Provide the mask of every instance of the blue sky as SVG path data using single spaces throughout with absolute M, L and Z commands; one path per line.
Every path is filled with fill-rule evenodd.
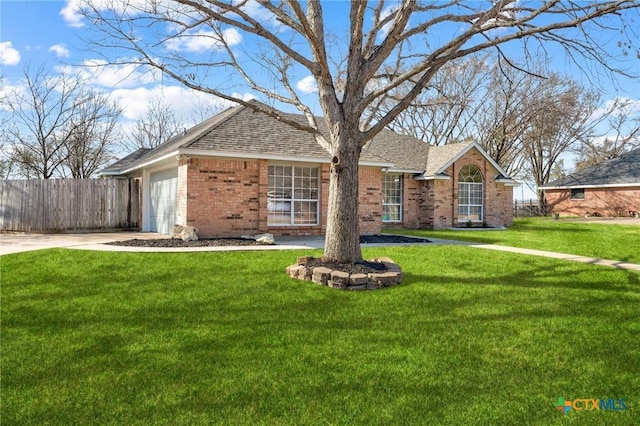
M 94 86 L 109 93 L 125 107 L 125 120 L 133 121 L 143 113 L 149 100 L 160 97 L 170 104 L 178 116 L 193 117 L 193 109 L 207 105 L 217 105 L 221 102 L 185 89 L 173 81 L 158 74 L 143 74 L 129 67 L 111 67 L 98 74 L 79 68 L 69 68 L 90 61 L 96 62 L 99 56 L 87 48 L 83 38 L 90 37 L 88 25 L 72 13 L 73 0 L 57 1 L 47 1 L 1 0 L 0 5 L 0 75 L 4 87 L 20 84 L 24 67 L 28 64 L 32 67 L 42 66 L 56 73 L 65 66 L 83 76 Z M 640 114 L 640 83 L 638 79 L 623 78 L 613 81 L 606 75 L 599 75 L 596 83 L 604 92 L 603 105 L 617 97 L 634 99 Z M 570 74 L 578 81 L 586 85 L 592 85 L 593 74 L 589 77 L 579 72 L 562 51 L 549 48 L 552 69 Z M 336 16 L 347 13 L 348 2 L 331 2 L 325 7 L 325 19 L 329 26 L 340 21 Z M 314 103 L 313 83 L 306 74 L 301 74 L 295 83 L 300 92 L 309 97 L 304 100 Z M 248 39 L 239 38 L 237 47 L 246 54 L 251 53 L 252 47 Z M 626 65 L 630 70 L 640 74 L 640 61 L 632 57 Z M 175 48 L 185 51 L 196 51 L 200 46 L 184 44 Z M 242 96 L 250 96 L 249 90 L 237 92 Z M 613 39 L 602 39 L 603 43 L 615 43 Z M 342 29 L 330 28 L 336 33 L 341 34 Z

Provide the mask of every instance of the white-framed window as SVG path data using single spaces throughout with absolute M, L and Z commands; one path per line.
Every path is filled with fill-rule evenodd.
M 382 180 L 382 201 L 383 211 L 382 222 L 402 222 L 402 175 L 393 173 L 384 173 Z
M 307 166 L 268 165 L 268 226 L 317 225 L 319 216 L 319 167 Z
M 458 175 L 458 222 L 479 222 L 483 221 L 483 178 L 480 169 L 474 165 L 464 165 Z

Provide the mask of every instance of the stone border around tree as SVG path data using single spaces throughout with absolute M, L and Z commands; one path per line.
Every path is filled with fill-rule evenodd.
M 309 267 L 305 266 L 308 258 L 304 257 L 298 259 L 298 263 L 288 266 L 286 269 L 287 274 L 292 278 L 313 282 L 319 285 L 325 285 L 336 289 L 361 291 L 364 290 L 374 290 L 392 286 L 399 284 L 403 278 L 403 274 L 400 267 L 394 261 L 387 257 L 382 257 L 369 260 L 369 262 L 382 263 L 386 267 L 386 271 L 371 273 L 355 273 L 351 274 L 343 271 L 331 269 L 323 266 Z

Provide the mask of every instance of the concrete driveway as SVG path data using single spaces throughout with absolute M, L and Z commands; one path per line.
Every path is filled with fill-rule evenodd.
M 107 242 L 126 240 L 137 238 L 138 239 L 148 239 L 167 238 L 167 235 L 155 233 L 131 232 L 106 232 L 104 233 L 49 233 L 45 234 L 31 233 L 12 233 L 0 234 L 0 255 L 9 254 L 42 249 L 62 247 L 69 248 L 76 248 L 87 245 L 103 244 Z

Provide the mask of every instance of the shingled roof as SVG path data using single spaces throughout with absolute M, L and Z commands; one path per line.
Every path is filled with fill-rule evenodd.
M 329 162 L 331 158 L 330 154 L 318 144 L 310 133 L 297 129 L 274 118 L 245 106 L 238 106 L 229 109 L 187 130 L 183 134 L 173 138 L 155 148 L 143 151 L 139 150 L 111 165 L 102 171 L 103 175 L 125 174 L 173 155 L 185 154 L 268 159 L 283 159 L 314 162 Z M 383 130 L 363 147 L 360 160 L 361 165 L 372 165 L 400 172 L 421 173 L 427 180 L 444 168 L 473 146 L 477 148 L 488 157 L 480 147 L 473 143 L 451 144 L 439 147 L 433 147 L 422 141 L 412 137 L 398 134 L 389 130 Z M 301 115 L 282 113 L 287 119 L 299 121 L 306 124 L 305 117 Z M 321 133 L 328 135 L 326 124 L 322 118 L 317 118 Z
M 544 189 L 563 189 L 575 187 L 603 187 L 640 186 L 640 148 L 628 152 L 616 158 L 609 159 L 563 178 L 551 182 L 541 187 Z

